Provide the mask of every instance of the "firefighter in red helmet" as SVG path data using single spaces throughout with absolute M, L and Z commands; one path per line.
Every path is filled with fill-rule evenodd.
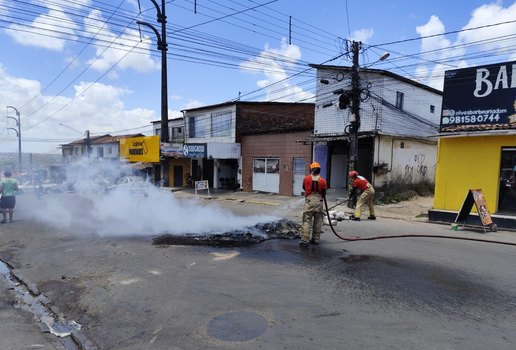
M 319 244 L 321 234 L 323 219 L 323 201 L 327 188 L 327 183 L 320 175 L 321 168 L 318 162 L 313 162 L 310 166 L 310 174 L 305 176 L 303 183 L 303 189 L 305 193 L 305 204 L 302 218 L 303 222 L 302 224 L 301 241 L 299 245 L 303 248 L 308 247 L 309 243 L 316 245 Z
M 360 190 L 361 192 L 356 205 L 354 215 L 351 219 L 356 221 L 360 221 L 361 211 L 363 206 L 367 203 L 369 210 L 369 215 L 368 219 L 372 220 L 376 219 L 374 208 L 374 201 L 375 191 L 372 185 L 368 181 L 367 179 L 362 176 L 361 177 L 357 171 L 351 171 L 348 173 L 348 177 L 353 180 L 352 187 L 353 187 L 349 197 L 351 198 L 357 190 Z

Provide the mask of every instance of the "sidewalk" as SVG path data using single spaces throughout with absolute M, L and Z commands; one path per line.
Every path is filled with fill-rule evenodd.
M 210 189 L 210 194 L 205 190 L 198 192 L 197 197 L 193 188 L 163 188 L 173 192 L 177 197 L 210 199 L 215 200 L 228 200 L 261 205 L 289 207 L 293 209 L 297 208 L 301 211 L 304 203 L 303 196 L 289 197 L 291 196 L 282 196 L 274 193 L 233 191 L 218 189 Z M 384 205 L 375 205 L 376 216 L 382 218 L 387 218 L 427 222 L 428 210 L 432 208 L 433 202 L 433 197 L 417 197 L 411 200 L 394 204 Z M 347 207 L 347 203 L 345 200 L 348 196 L 347 191 L 342 189 L 329 189 L 326 196 L 328 207 L 336 211 L 343 211 L 348 214 L 352 214 L 353 210 Z M 367 208 L 365 212 L 367 215 Z

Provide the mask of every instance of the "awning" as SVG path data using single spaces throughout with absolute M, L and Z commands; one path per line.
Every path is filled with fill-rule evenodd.
M 145 162 L 138 162 L 134 163 L 130 163 L 129 166 L 130 168 L 135 169 L 142 169 L 151 168 L 153 167 L 155 163 Z

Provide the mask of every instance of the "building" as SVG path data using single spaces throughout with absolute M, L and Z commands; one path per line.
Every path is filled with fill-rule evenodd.
M 160 151 L 161 155 L 161 163 L 155 165 L 154 172 L 157 177 L 158 174 L 165 186 L 180 187 L 187 186 L 191 171 L 189 158 L 183 157 L 183 145 L 185 141 L 185 129 L 184 120 L 181 116 L 180 118 L 169 119 L 169 142 L 165 143 L 161 143 Z M 161 121 L 152 121 L 153 133 L 155 135 L 161 136 Z
M 437 142 L 435 138 L 437 131 L 442 97 L 442 93 L 438 90 L 387 71 L 372 69 L 359 69 L 359 75 L 361 91 L 360 118 L 360 127 L 358 131 L 358 171 L 377 186 L 396 181 L 410 182 L 427 181 L 433 182 L 435 173 L 435 164 L 437 153 Z M 314 160 L 320 162 L 322 175 L 327 178 L 330 188 L 347 188 L 348 181 L 347 174 L 350 167 L 351 137 L 350 123 L 353 117 L 349 107 L 345 108 L 340 100 L 351 88 L 352 67 L 321 65 L 311 65 L 317 72 L 317 92 L 313 136 L 301 141 L 314 144 Z
M 444 91 L 439 133 L 438 158 L 435 189 L 434 208 L 429 214 L 430 220 L 453 222 L 461 209 L 469 190 L 481 190 L 486 201 L 489 212 L 496 213 L 492 220 L 500 227 L 516 227 L 512 217 L 516 215 L 516 127 L 516 61 L 447 71 L 444 80 Z
M 77 161 L 85 157 L 92 159 L 114 160 L 119 161 L 120 159 L 120 154 L 119 143 L 120 139 L 133 137 L 144 136 L 140 134 L 120 135 L 114 136 L 106 134 L 103 135 L 88 137 L 74 141 L 70 143 L 61 145 L 63 159 L 65 164 L 66 163 Z
M 295 139 L 308 136 L 313 128 L 313 119 L 314 105 L 309 103 L 249 102 L 235 101 L 220 104 L 184 110 L 183 114 L 186 133 L 182 155 L 190 160 L 191 176 L 193 180 L 208 180 L 210 187 L 240 189 L 247 191 L 263 191 L 288 195 L 294 195 L 294 183 L 297 173 L 306 173 L 311 159 L 311 146 L 296 144 Z

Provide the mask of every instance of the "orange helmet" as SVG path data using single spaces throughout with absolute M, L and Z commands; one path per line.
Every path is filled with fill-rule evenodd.
M 309 166 L 310 170 L 311 170 L 315 168 L 320 168 L 320 164 L 318 162 L 314 162 Z
M 356 171 L 351 171 L 348 173 L 348 177 L 353 178 L 357 176 L 358 176 L 358 172 Z

